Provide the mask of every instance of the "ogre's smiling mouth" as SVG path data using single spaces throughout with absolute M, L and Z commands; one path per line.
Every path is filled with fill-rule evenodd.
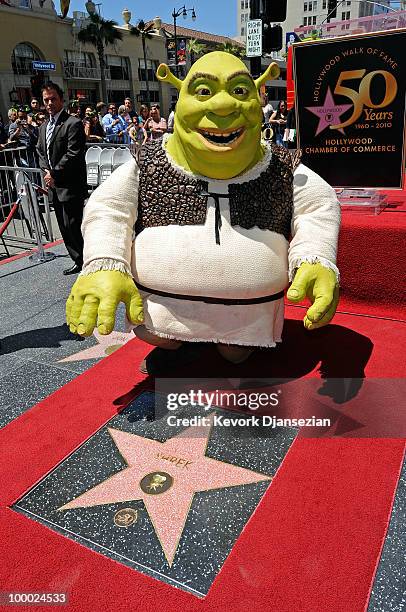
M 231 131 L 211 130 L 204 130 L 200 129 L 199 134 L 206 140 L 212 144 L 218 147 L 229 147 L 235 143 L 242 135 L 244 131 L 243 127 Z

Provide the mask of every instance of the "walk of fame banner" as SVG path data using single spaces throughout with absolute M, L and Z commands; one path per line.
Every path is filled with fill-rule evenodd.
M 298 146 L 303 150 L 303 162 L 320 175 L 334 187 L 375 188 L 402 188 L 404 172 L 405 137 L 405 100 L 406 74 L 404 68 L 404 50 L 406 46 L 406 29 L 293 44 L 294 61 L 295 101 L 297 112 Z

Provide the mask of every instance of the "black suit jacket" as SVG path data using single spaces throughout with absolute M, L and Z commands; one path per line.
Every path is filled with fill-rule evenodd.
M 37 149 L 39 157 L 40 168 L 45 171 L 49 170 L 55 182 L 55 187 L 49 190 L 49 197 L 52 202 L 54 192 L 61 203 L 75 200 L 79 201 L 87 197 L 87 184 L 85 154 L 85 146 L 86 138 L 82 121 L 62 110 L 54 129 L 49 148 L 49 160 L 47 155 L 46 138 L 47 122 L 40 127 Z

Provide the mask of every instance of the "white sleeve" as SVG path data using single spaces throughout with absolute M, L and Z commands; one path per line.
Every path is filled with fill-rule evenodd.
M 339 282 L 339 272 L 336 265 L 337 246 L 341 215 L 340 205 L 335 192 L 333 188 L 317 174 L 303 164 L 300 164 L 294 173 L 294 206 L 292 222 L 292 239 L 289 250 L 289 279 L 292 280 L 298 267 L 304 262 L 314 263 L 318 262 L 334 271 Z
M 85 207 L 82 228 L 84 240 L 84 267 L 81 275 L 89 274 L 100 270 L 118 270 L 131 275 L 131 256 L 134 225 L 137 217 L 138 201 L 138 187 L 139 169 L 134 159 L 132 159 L 117 168 L 106 181 L 101 184 L 91 195 Z

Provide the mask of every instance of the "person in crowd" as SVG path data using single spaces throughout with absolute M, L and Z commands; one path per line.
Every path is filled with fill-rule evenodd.
M 126 113 L 129 117 L 129 122 L 134 116 L 138 116 L 137 110 L 134 110 L 133 105 L 131 98 L 127 97 L 124 100 L 124 104 L 126 111 Z
M 37 98 L 32 98 L 30 104 L 30 111 L 28 112 L 28 116 L 32 116 L 39 112 L 40 110 L 40 104 Z
M 78 118 L 80 118 L 80 107 L 79 100 L 75 99 L 73 99 L 69 101 L 67 109 L 68 114 Z
M 276 144 L 280 145 L 285 146 L 283 139 L 284 134 L 287 120 L 287 109 L 286 102 L 283 100 L 279 101 L 277 110 L 273 112 L 270 118 L 269 122 L 273 130 Z
M 103 128 L 100 124 L 99 121 L 97 112 L 88 108 L 87 107 L 85 118 L 83 121 L 84 129 L 86 136 L 86 140 L 89 142 L 102 142 L 105 136 Z
M 176 103 L 172 103 L 171 106 L 171 111 L 168 118 L 167 125 L 167 130 L 169 133 L 173 133 L 175 115 L 176 109 Z
M 108 113 L 104 116 L 102 121 L 105 134 L 106 134 L 106 140 L 113 143 L 117 143 L 121 142 L 122 122 L 120 118 L 117 113 L 117 108 L 115 104 L 111 103 L 108 107 Z
M 132 117 L 132 122 L 128 129 L 128 133 L 132 143 L 140 146 L 144 145 L 147 141 L 148 137 L 147 133 L 142 123 L 137 115 Z
M 270 118 L 273 113 L 274 113 L 274 109 L 272 105 L 269 101 L 269 97 L 265 94 L 263 97 L 263 106 L 262 110 L 263 112 L 264 122 L 265 124 L 269 124 Z
M 146 123 L 144 127 L 149 133 L 149 140 L 155 140 L 163 137 L 163 136 L 167 131 L 167 123 L 165 119 L 160 116 L 160 108 L 159 104 L 154 104 L 151 106 L 150 117 Z
M 8 110 L 8 122 L 5 126 L 5 127 L 8 135 L 8 132 L 10 125 L 16 121 L 18 113 L 17 108 L 13 107 Z
M 144 124 L 144 128 L 146 123 L 150 116 L 150 110 L 148 105 L 143 104 L 140 106 L 139 117 L 139 121 Z
M 85 153 L 86 138 L 83 125 L 81 120 L 65 111 L 63 101 L 63 92 L 58 85 L 50 81 L 42 87 L 42 92 L 44 104 L 49 115 L 48 121 L 42 125 L 39 131 L 38 151 L 40 166 L 44 173 L 44 180 L 48 190 L 48 197 L 54 209 L 63 240 L 74 265 L 62 272 L 66 275 L 75 274 L 81 271 L 83 262 L 83 240 L 81 230 L 84 202 L 87 197 L 87 183 Z
M 120 105 L 118 112 L 118 118 L 119 116 L 121 126 L 120 141 L 123 144 L 130 144 L 130 138 L 128 133 L 128 129 L 131 125 L 129 116 L 124 105 Z
M 16 121 L 9 125 L 8 133 L 9 141 L 15 142 L 17 146 L 21 146 L 26 147 L 27 157 L 27 162 L 29 166 L 34 167 L 37 165 L 36 154 L 35 155 L 38 138 L 38 128 L 28 121 L 27 113 L 28 113 L 30 107 L 22 106 L 18 109 Z
M 294 104 L 287 114 L 287 120 L 284 137 L 284 141 L 287 145 L 288 149 L 297 149 L 296 124 L 296 119 L 295 106 Z
M 101 101 L 96 104 L 96 110 L 98 114 L 98 119 L 101 126 L 102 124 L 103 117 L 107 114 L 107 104 L 102 101 Z
M 39 129 L 41 125 L 45 122 L 46 118 L 45 114 L 41 111 L 40 111 L 33 115 L 32 122 L 35 126 Z
M 94 109 L 91 105 L 87 105 L 85 108 L 85 118 L 92 113 L 93 113 Z

